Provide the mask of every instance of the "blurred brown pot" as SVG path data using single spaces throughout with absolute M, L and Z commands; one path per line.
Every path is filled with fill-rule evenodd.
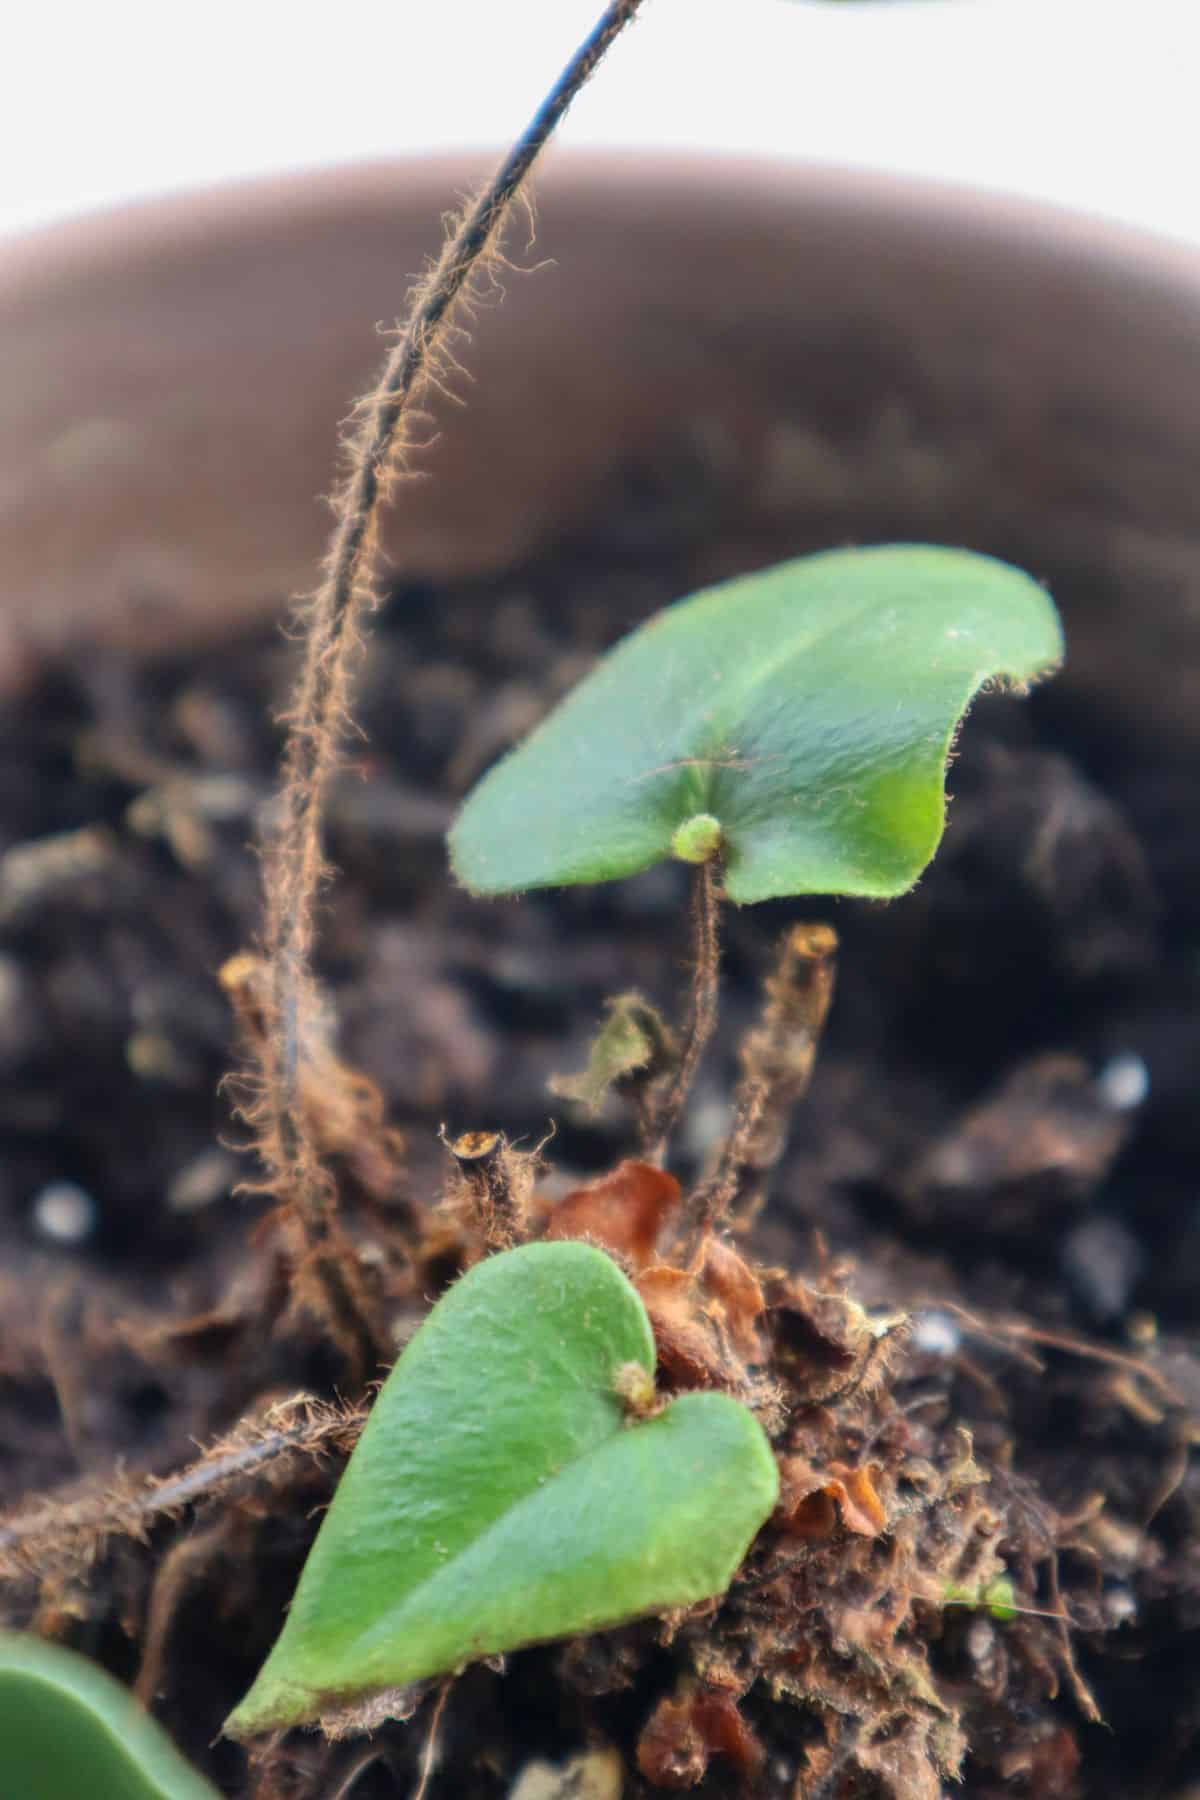
M 428 478 L 399 486 L 387 542 L 397 573 L 437 578 L 501 568 L 621 500 L 636 541 L 637 508 L 691 507 L 697 580 L 822 543 L 896 536 L 974 544 L 1021 560 L 1056 587 L 1068 616 L 1071 693 L 1107 728 L 1166 734 L 1200 750 L 1200 259 L 1152 240 L 1036 207 L 890 180 L 746 161 L 591 155 L 556 159 L 539 181 L 536 244 L 514 239 L 503 300 L 480 307 L 453 386 L 462 404 L 439 403 L 417 465 Z M 406 287 L 440 239 L 439 218 L 481 171 L 462 159 L 429 159 L 249 186 L 143 206 L 30 235 L 0 249 L 0 684 L 11 693 L 54 656 L 100 645 L 144 656 L 228 638 L 311 584 L 327 528 L 337 426 L 381 355 L 377 327 L 402 311 Z

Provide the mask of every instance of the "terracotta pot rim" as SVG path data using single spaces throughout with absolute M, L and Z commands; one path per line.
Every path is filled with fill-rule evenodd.
M 1192 596 L 1200 574 L 1193 473 L 1200 450 L 1200 252 L 1145 232 L 1035 201 L 942 183 L 778 158 L 604 150 L 559 152 L 539 177 L 539 241 L 511 240 L 528 273 L 478 319 L 460 406 L 433 394 L 429 435 L 412 453 L 419 481 L 397 483 L 382 539 L 396 583 L 472 579 L 512 567 L 629 502 L 625 533 L 645 532 L 645 507 L 677 505 L 678 472 L 698 468 L 706 496 L 691 585 L 821 544 L 900 536 L 989 548 L 1050 578 L 1073 570 L 1079 598 L 1070 676 L 1087 705 L 1115 703 L 1200 748 L 1200 670 Z M 0 693 L 20 690 L 49 662 L 93 644 L 142 657 L 183 652 L 265 623 L 313 582 L 330 524 L 320 498 L 336 479 L 336 427 L 380 362 L 376 322 L 399 314 L 407 287 L 440 242 L 439 215 L 490 166 L 487 153 L 437 153 L 242 182 L 148 200 L 0 243 Z
M 929 223 L 939 219 L 958 241 L 965 226 L 978 236 L 1041 240 L 1066 255 L 1134 266 L 1143 276 L 1200 286 L 1200 247 L 1155 231 L 1055 202 L 953 181 L 780 155 L 607 147 L 558 149 L 549 153 L 534 183 L 537 187 L 627 190 L 664 186 L 691 200 L 707 197 L 714 207 L 749 197 L 763 208 L 810 206 L 823 200 L 840 212 L 908 212 Z M 89 262 L 124 256 L 163 237 L 209 241 L 214 227 L 227 231 L 275 216 L 327 215 L 332 206 L 369 207 L 402 197 L 404 177 L 417 171 L 444 184 L 448 197 L 468 193 L 495 163 L 496 152 L 430 150 L 219 181 L 114 204 L 0 237 L 0 288 L 28 276 L 42 281 L 54 264 L 78 257 Z

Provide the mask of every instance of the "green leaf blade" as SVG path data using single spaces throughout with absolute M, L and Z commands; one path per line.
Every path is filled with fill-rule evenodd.
M 587 1244 L 539 1243 L 487 1259 L 451 1288 L 415 1335 L 382 1391 L 313 1547 L 281 1636 L 254 1686 L 226 1725 L 235 1736 L 312 1719 L 346 1701 L 444 1672 L 476 1658 L 702 1599 L 721 1590 L 775 1499 L 778 1478 L 769 1446 L 751 1413 L 724 1395 L 691 1396 L 653 1420 L 629 1428 L 613 1385 L 617 1370 L 632 1361 L 653 1373 L 654 1341 L 641 1299 L 608 1256 Z M 698 1551 L 693 1514 L 707 1521 L 705 1545 Z
M 529 1643 L 573 1636 L 696 1602 L 724 1590 L 776 1496 L 775 1464 L 746 1408 L 722 1393 L 681 1396 L 660 1416 L 609 1439 L 524 1499 L 395 1614 L 377 1625 L 355 1645 L 370 1680 L 384 1686 L 394 1683 L 395 1639 L 403 1635 L 422 1644 L 421 1656 L 411 1653 L 409 1680 Z M 465 1652 L 460 1621 L 472 1621 Z M 713 1513 L 720 1508 L 721 1530 L 712 1531 Z M 625 1528 L 629 1519 L 639 1522 L 633 1537 Z
M 161 1728 L 139 1707 L 132 1694 L 98 1666 L 74 1653 L 30 1635 L 0 1632 L 0 1792 L 25 1800 L 66 1800 L 67 1796 L 87 1796 L 89 1800 L 217 1800 L 216 1790 L 182 1758 Z
M 720 822 L 727 893 L 737 902 L 819 891 L 889 898 L 910 888 L 937 849 L 944 823 L 944 767 L 956 726 L 981 684 L 997 676 L 1028 683 L 1061 661 L 1063 640 L 1053 605 L 1033 579 L 991 558 L 933 546 L 889 546 L 811 556 L 722 586 L 671 606 L 618 645 L 532 735 L 488 774 L 468 799 L 449 839 L 455 872 L 476 893 L 496 893 L 629 875 L 671 854 L 672 836 L 698 814 Z

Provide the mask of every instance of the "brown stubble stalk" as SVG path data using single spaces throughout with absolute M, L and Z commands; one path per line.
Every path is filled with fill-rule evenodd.
M 312 967 L 319 890 L 326 875 L 321 823 L 326 791 L 347 722 L 348 667 L 366 614 L 374 601 L 380 508 L 394 481 L 404 470 L 413 420 L 444 365 L 474 278 L 496 257 L 503 225 L 517 203 L 536 160 L 576 96 L 643 0 L 612 0 L 506 158 L 451 231 L 437 261 L 412 296 L 408 316 L 376 384 L 357 409 L 361 421 L 349 445 L 349 472 L 335 500 L 336 523 L 323 580 L 304 613 L 304 665 L 288 721 L 279 821 L 265 854 L 265 951 L 270 970 L 267 1028 L 252 1115 L 269 1181 L 291 1227 L 298 1288 L 306 1273 L 318 1310 L 343 1314 L 358 1273 L 338 1243 L 335 1190 L 305 1113 L 305 1071 L 321 1054 L 324 1031 L 319 991 Z
M 795 925 L 784 935 L 767 987 L 760 1019 L 740 1046 L 741 1074 L 735 1096 L 733 1122 L 710 1177 L 695 1190 L 687 1205 L 691 1244 L 696 1253 L 708 1233 L 725 1221 L 736 1207 L 743 1223 L 750 1223 L 763 1203 L 770 1176 L 784 1150 L 792 1110 L 807 1090 L 832 999 L 836 973 L 837 936 L 831 927 L 820 923 Z

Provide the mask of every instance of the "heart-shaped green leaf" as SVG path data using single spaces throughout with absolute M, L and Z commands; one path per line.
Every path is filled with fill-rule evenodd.
M 141 1709 L 131 1693 L 96 1665 L 69 1651 L 29 1635 L 0 1633 L 0 1793 L 15 1800 L 163 1800 L 217 1800 L 216 1790 L 184 1761 L 160 1727 Z
M 347 1702 L 531 1643 L 578 1634 L 699 1601 L 723 1591 L 778 1494 L 777 1465 L 754 1415 L 727 1395 L 711 1392 L 682 1395 L 657 1416 L 629 1424 L 615 1386 L 632 1364 L 652 1373 L 655 1344 L 641 1299 L 608 1255 L 580 1242 L 527 1245 L 480 1262 L 439 1301 L 405 1350 L 382 1390 L 307 1561 L 281 1636 L 253 1687 L 226 1725 L 236 1737 L 314 1719 Z
M 1061 634 L 1053 604 L 1032 578 L 989 557 L 937 547 L 895 546 L 821 553 L 721 586 L 667 608 L 619 644 L 529 737 L 485 777 L 469 798 L 449 837 L 454 871 L 473 892 L 492 893 L 629 876 L 672 854 L 698 861 L 719 841 L 729 898 L 744 903 L 801 892 L 888 897 L 908 890 L 934 854 L 944 826 L 944 769 L 956 723 L 983 682 L 993 676 L 1028 682 L 1062 660 Z

